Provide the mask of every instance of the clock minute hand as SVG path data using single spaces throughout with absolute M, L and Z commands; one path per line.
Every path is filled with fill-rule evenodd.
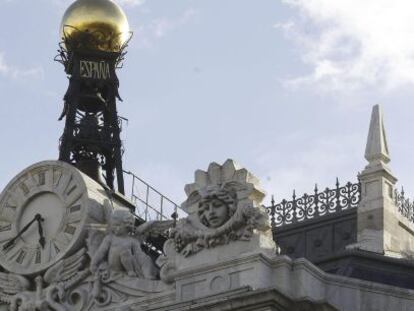
M 44 221 L 45 220 L 41 217 L 37 219 L 38 225 L 39 239 L 39 243 L 44 250 L 45 244 L 45 238 L 43 234 L 42 221 Z
M 24 232 L 28 230 L 28 229 L 37 219 L 41 219 L 41 215 L 40 214 L 36 214 L 34 218 L 22 228 L 18 234 L 12 239 L 5 244 L 3 246 L 3 250 L 5 250 L 14 244 L 14 243 Z

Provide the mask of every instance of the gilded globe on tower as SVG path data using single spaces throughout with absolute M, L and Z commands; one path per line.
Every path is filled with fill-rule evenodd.
M 76 0 L 66 11 L 61 22 L 60 33 L 61 37 L 65 45 L 67 50 L 75 49 L 79 48 L 109 52 L 120 52 L 129 39 L 131 35 L 127 17 L 121 8 L 113 0 Z

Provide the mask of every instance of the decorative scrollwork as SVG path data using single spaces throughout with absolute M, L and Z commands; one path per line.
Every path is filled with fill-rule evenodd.
M 337 178 L 335 189 L 331 189 L 327 188 L 319 193 L 317 185 L 315 185 L 314 194 L 310 195 L 305 193 L 302 197 L 297 198 L 294 190 L 292 200 L 288 201 L 285 199 L 280 202 L 277 205 L 272 197 L 271 207 L 266 207 L 270 215 L 273 229 L 285 225 L 292 224 L 346 210 L 357 207 L 361 199 L 361 186 L 360 182 L 354 184 L 350 182 L 346 183 L 345 186 L 341 187 Z M 413 215 L 413 207 L 414 203 L 411 207 L 411 215 Z
M 394 190 L 394 194 L 395 204 L 397 207 L 399 212 L 410 221 L 414 223 L 414 202 L 411 202 L 410 199 L 405 197 L 405 193 L 403 188 L 402 188 L 400 193 L 397 189 Z

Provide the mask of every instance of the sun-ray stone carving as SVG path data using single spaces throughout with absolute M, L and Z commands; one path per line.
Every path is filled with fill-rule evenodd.
M 195 182 L 184 187 L 188 199 L 180 206 L 188 213 L 188 217 L 179 220 L 175 228 L 170 231 L 170 239 L 166 243 L 164 249 L 166 256 L 159 258 L 157 262 L 161 267 L 161 276 L 165 281 L 170 282 L 175 271 L 175 256 L 189 257 L 205 249 L 210 249 L 237 241 L 250 241 L 255 232 L 269 233 L 270 227 L 268 215 L 260 204 L 266 194 L 260 187 L 258 179 L 248 171 L 229 159 L 222 165 L 215 163 L 210 164 L 207 171 L 197 170 L 195 174 Z

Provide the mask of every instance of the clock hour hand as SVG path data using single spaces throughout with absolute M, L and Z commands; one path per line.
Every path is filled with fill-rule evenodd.
M 37 219 L 38 225 L 39 239 L 39 243 L 44 250 L 45 244 L 45 238 L 43 234 L 42 221 L 44 221 L 44 218 L 41 217 Z
M 14 238 L 10 240 L 5 244 L 3 246 L 3 250 L 5 250 L 12 246 L 15 242 L 24 232 L 28 230 L 31 225 L 36 221 L 38 220 L 36 219 L 40 219 L 42 218 L 40 214 L 36 214 L 34 218 L 22 228 L 18 234 Z

